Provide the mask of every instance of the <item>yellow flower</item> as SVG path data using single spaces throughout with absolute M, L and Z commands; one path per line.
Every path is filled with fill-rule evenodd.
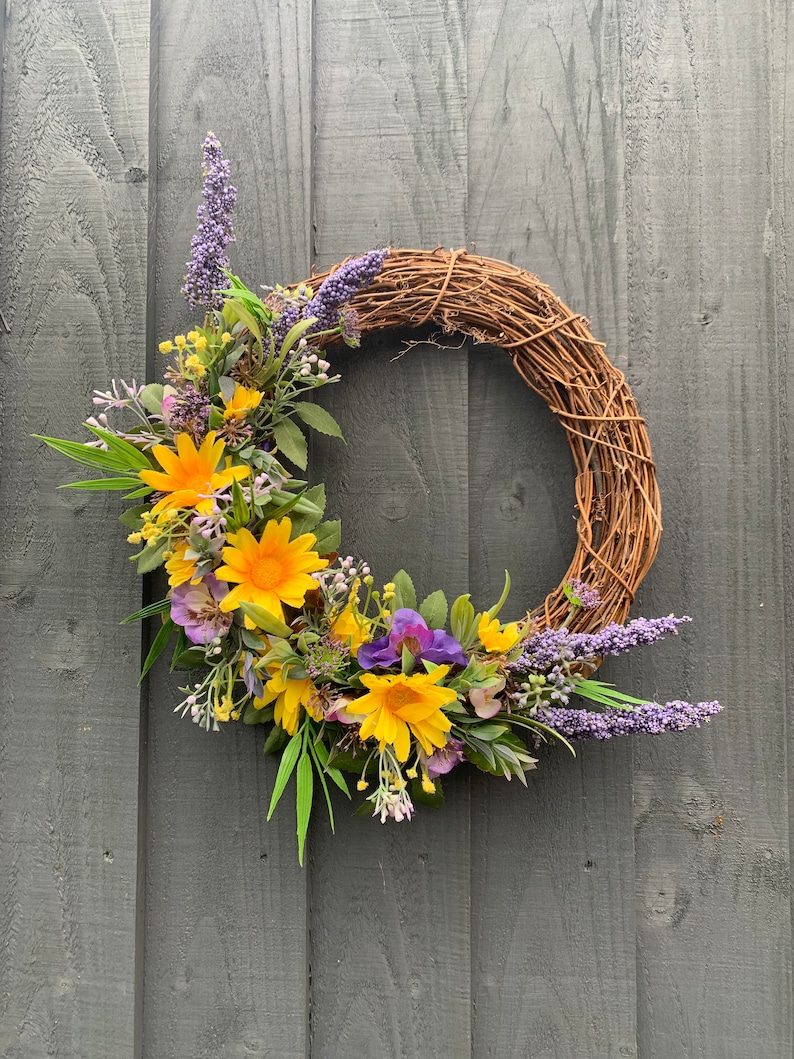
M 200 359 L 196 354 L 192 354 L 187 357 L 184 364 L 185 369 L 199 377 L 203 377 L 206 373 L 206 368 Z
M 424 774 L 422 778 L 421 784 L 422 788 L 425 793 L 431 794 L 435 793 L 436 789 L 435 783 L 430 779 L 429 775 Z
M 199 338 L 199 332 L 195 330 L 191 330 L 187 335 L 187 338 L 191 343 L 195 344 L 197 339 Z
M 201 580 L 201 576 L 196 574 L 196 565 L 194 560 L 185 558 L 185 552 L 189 549 L 186 541 L 176 545 L 170 557 L 165 562 L 165 568 L 169 576 L 169 587 L 174 588 L 189 581 L 195 584 Z
M 242 600 L 262 607 L 283 620 L 283 604 L 293 607 L 300 607 L 308 591 L 317 586 L 310 573 L 326 568 L 328 561 L 309 549 L 316 543 L 316 537 L 309 532 L 290 541 L 292 525 L 289 517 L 278 521 L 274 519 L 268 521 L 259 541 L 245 528 L 228 535 L 231 546 L 224 548 L 222 554 L 225 565 L 215 571 L 217 578 L 237 584 L 219 604 L 222 611 L 236 610 Z M 253 623 L 246 616 L 246 625 L 253 628 Z
M 139 471 L 139 476 L 144 483 L 161 492 L 168 494 L 156 503 L 152 509 L 153 513 L 172 508 L 193 508 L 201 514 L 208 514 L 212 511 L 213 501 L 211 494 L 229 486 L 232 482 L 247 477 L 249 473 L 248 467 L 230 467 L 221 471 L 217 470 L 223 455 L 224 445 L 222 441 L 215 442 L 215 431 L 210 431 L 198 451 L 189 433 L 178 434 L 176 438 L 177 452 L 163 445 L 154 446 L 152 452 L 165 473 L 152 470 Z
M 348 646 L 352 657 L 356 657 L 360 646 L 369 641 L 369 630 L 371 622 L 358 613 L 350 602 L 332 623 L 331 632 L 331 637 Z
M 357 791 L 363 791 L 367 789 L 369 785 L 367 781 L 363 779 L 359 779 L 357 783 Z
M 176 335 L 174 341 L 179 350 L 183 349 L 186 343 L 186 339 L 184 335 L 180 334 Z
M 171 341 L 164 341 L 160 342 L 158 347 L 160 352 L 164 354 L 170 353 L 173 348 L 173 345 Z
M 221 342 L 226 343 L 232 340 L 232 336 L 230 332 L 224 331 L 221 337 Z
M 520 638 L 518 623 L 507 624 L 501 632 L 497 618 L 490 619 L 487 613 L 483 613 L 478 628 L 478 634 L 480 641 L 487 652 L 495 652 L 504 653 L 512 649 L 518 642 Z
M 387 744 L 392 744 L 399 762 L 407 761 L 410 750 L 410 733 L 414 736 L 428 756 L 446 744 L 446 734 L 453 724 L 442 712 L 442 707 L 457 700 L 456 692 L 448 688 L 435 686 L 449 673 L 449 666 L 439 666 L 430 673 L 423 673 L 377 676 L 367 673 L 361 676 L 361 682 L 369 692 L 356 700 L 354 706 L 356 714 L 368 714 L 361 726 L 360 737 L 363 741 L 373 735 L 379 742 L 379 748 L 382 752 Z
M 207 345 L 207 341 L 205 337 L 199 334 L 194 341 L 194 346 L 196 350 L 200 352 L 206 349 Z
M 228 721 L 233 709 L 233 702 L 230 696 L 226 695 L 222 699 L 219 705 L 216 701 L 213 712 L 215 720 L 222 722 Z
M 224 420 L 235 418 L 244 419 L 248 412 L 258 407 L 264 395 L 261 391 L 251 390 L 236 382 L 234 394 L 228 402 L 221 395 L 225 405 Z
M 310 678 L 292 679 L 284 675 L 283 668 L 279 667 L 265 686 L 262 698 L 254 698 L 254 705 L 257 710 L 274 701 L 274 720 L 290 735 L 294 735 L 297 731 L 300 715 L 301 706 L 305 707 L 312 718 L 319 721 L 322 717 L 322 710 L 318 701 L 313 707 L 312 700 L 316 698 L 316 689 Z
M 127 536 L 127 540 L 129 543 L 136 544 L 141 542 L 143 538 L 143 533 L 136 531 L 131 533 Z

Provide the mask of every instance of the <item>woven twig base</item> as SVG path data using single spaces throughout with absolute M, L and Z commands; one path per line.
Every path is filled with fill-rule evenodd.
M 649 440 L 633 396 L 622 373 L 607 359 L 602 345 L 591 335 L 587 320 L 567 308 L 537 277 L 508 263 L 458 250 L 394 250 L 374 283 L 353 300 L 364 333 L 433 322 L 449 333 L 461 333 L 505 349 L 524 381 L 545 400 L 566 431 L 576 467 L 577 545 L 564 581 L 532 613 L 538 624 L 556 626 L 566 618 L 570 606 L 561 586 L 574 576 L 599 589 L 604 603 L 594 610 L 577 612 L 569 626 L 576 631 L 596 631 L 611 622 L 624 622 L 636 591 L 656 556 L 661 530 L 661 507 Z M 339 265 L 308 280 L 315 287 Z

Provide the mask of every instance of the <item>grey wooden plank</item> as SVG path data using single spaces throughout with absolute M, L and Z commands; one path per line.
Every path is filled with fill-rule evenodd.
M 43 1 L 33 4 L 4 4 L 5 53 L 0 123 L 0 308 L 10 331 L 0 322 L 4 419 L 0 500 L 4 546 L 2 570 L 4 682 L 0 744 L 0 860 L 4 866 L 0 886 L 0 1052 L 11 1059 L 46 1056 L 98 1059 L 133 1056 L 139 711 L 139 632 L 117 623 L 140 604 L 140 585 L 126 559 L 130 549 L 117 522 L 118 496 L 56 491 L 58 483 L 87 476 L 30 437 L 30 432 L 77 438 L 82 420 L 92 413 L 91 392 L 120 377 L 142 376 L 145 343 L 146 203 L 149 5 L 86 2 L 78 7 Z
M 538 770 L 529 776 L 529 791 L 482 776 L 472 787 L 472 904 L 483 911 L 472 924 L 473 1052 L 479 1056 L 543 1057 L 624 1056 L 635 1055 L 635 948 L 630 749 L 618 746 L 580 748 L 576 761 L 558 749 L 541 752 Z M 622 206 L 619 40 L 615 3 L 481 1 L 471 10 L 469 48 L 469 232 L 480 253 L 510 260 L 540 275 L 570 306 L 591 316 L 593 329 L 617 364 L 625 364 L 626 295 Z M 517 588 L 510 608 L 515 614 L 535 603 L 565 572 L 573 550 L 572 502 L 573 468 L 560 428 L 546 412 L 534 419 L 505 353 L 502 365 L 489 353 L 481 364 L 474 349 L 471 359 L 478 401 L 471 401 L 471 501 L 473 550 L 477 564 L 471 587 L 486 600 L 496 591 L 503 565 L 511 569 Z
M 288 1059 L 306 1055 L 307 968 L 306 955 L 306 876 L 297 863 L 294 814 L 281 810 L 269 826 L 264 821 L 276 763 L 262 757 L 260 733 L 244 728 L 207 735 L 171 713 L 179 693 L 161 669 L 150 685 L 149 814 L 143 1054 L 152 1059 L 260 1055 Z M 238 243 L 229 248 L 233 268 L 255 290 L 261 283 L 292 282 L 309 269 L 311 4 L 304 0 L 265 7 L 239 1 L 220 6 L 209 2 L 160 6 L 157 100 L 157 215 L 155 341 L 186 328 L 193 317 L 180 293 L 201 187 L 201 144 L 209 128 L 216 133 L 232 166 L 232 179 L 239 192 L 235 221 Z
M 772 45 L 784 11 L 756 5 L 734 5 L 729 12 L 695 0 L 683 5 L 630 9 L 624 36 L 629 220 L 632 372 L 655 447 L 667 532 L 642 599 L 648 611 L 688 610 L 696 620 L 691 629 L 640 662 L 648 690 L 666 697 L 719 698 L 726 709 L 705 731 L 638 743 L 635 754 L 639 1031 L 640 1055 L 690 1057 L 791 1056 L 792 1043 L 789 785 L 786 756 L 783 510 L 780 388 L 785 376 L 786 318 L 776 316 L 784 296 L 781 127 L 774 119 L 783 104 L 785 35 Z
M 440 812 L 420 805 L 411 822 L 381 824 L 369 816 L 352 818 L 349 804 L 338 798 L 336 835 L 318 815 L 311 842 L 312 1055 L 329 1059 L 358 1055 L 408 1057 L 469 1054 L 469 806 L 467 777 L 462 775 L 449 784 L 446 804 Z M 413 575 L 419 598 L 442 586 L 452 598 L 466 588 L 468 524 L 467 479 L 467 358 L 464 350 L 450 352 L 419 345 L 392 363 L 401 343 L 389 335 L 366 340 L 359 353 L 334 353 L 334 364 L 344 379 L 324 401 L 343 427 L 347 445 L 317 446 L 312 464 L 319 479 L 327 482 L 330 508 L 343 517 L 344 551 L 367 559 L 380 585 L 403 565 Z
M 311 997 L 312 1055 L 329 1059 L 368 1054 L 405 1057 L 429 1054 L 470 1054 L 469 842 L 468 783 L 464 776 L 452 789 L 442 814 L 425 809 L 407 825 L 352 818 L 342 805 L 334 838 L 320 820 L 311 834 Z M 315 143 L 313 205 L 316 259 L 324 267 L 371 246 L 460 246 L 465 237 L 466 181 L 465 79 L 465 2 L 452 0 L 428 4 L 413 0 L 374 5 L 362 0 L 340 5 L 321 0 L 315 5 Z M 442 586 L 452 594 L 466 589 L 468 528 L 465 355 L 415 351 L 390 365 L 399 347 L 374 340 L 363 360 L 345 356 L 345 380 L 328 395 L 328 407 L 344 421 L 348 442 L 344 452 L 317 447 L 312 461 L 315 477 L 328 482 L 331 501 L 342 516 L 344 549 L 370 557 L 379 576 L 405 562 L 423 591 Z

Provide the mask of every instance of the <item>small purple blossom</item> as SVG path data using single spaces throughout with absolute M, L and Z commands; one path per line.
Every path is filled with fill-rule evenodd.
M 226 637 L 232 622 L 232 614 L 221 612 L 219 603 L 229 593 L 228 583 L 218 580 L 211 572 L 195 585 L 188 582 L 174 588 L 171 597 L 171 619 L 185 629 L 186 636 L 192 643 L 206 646 L 216 637 Z
M 281 344 L 292 326 L 299 320 L 315 317 L 316 321 L 306 332 L 307 336 L 317 332 L 336 328 L 342 322 L 343 332 L 347 341 L 354 342 L 357 319 L 346 306 L 356 294 L 370 285 L 383 268 L 384 261 L 389 254 L 389 249 L 372 250 L 358 258 L 345 262 L 323 281 L 313 298 L 301 307 L 294 305 L 285 307 L 273 325 L 273 332 L 277 346 Z
M 644 733 L 651 734 L 673 731 L 682 731 L 692 727 L 699 727 L 722 709 L 717 701 L 694 703 L 675 700 L 662 705 L 653 702 L 630 710 L 610 709 L 600 712 L 553 707 L 543 711 L 542 717 L 543 723 L 568 739 L 590 739 L 605 740 L 619 736 Z
M 438 664 L 450 664 L 467 665 L 468 661 L 459 642 L 442 630 L 430 630 L 421 615 L 407 607 L 395 611 L 388 635 L 359 647 L 357 658 L 359 664 L 365 671 L 378 666 L 385 668 L 400 663 L 404 647 L 418 660 L 424 660 Z
M 236 188 L 230 184 L 230 164 L 223 156 L 221 146 L 214 134 L 208 133 L 203 145 L 203 163 L 204 183 L 202 193 L 203 202 L 197 210 L 198 228 L 191 242 L 192 256 L 187 264 L 188 272 L 182 290 L 191 306 L 210 310 L 222 308 L 224 299 L 217 291 L 229 286 L 222 270 L 228 268 L 229 261 L 225 251 L 228 243 L 234 240 L 232 225 L 232 215 L 237 195 Z
M 525 642 L 523 654 L 510 666 L 510 671 L 518 675 L 528 672 L 543 672 L 560 663 L 590 662 L 600 657 L 625 653 L 636 647 L 650 645 L 668 635 L 675 635 L 679 625 L 692 621 L 687 615 L 680 618 L 670 616 L 651 619 L 637 618 L 624 625 L 613 622 L 598 633 L 574 633 L 565 628 L 557 630 L 547 629 L 532 636 Z
M 587 610 L 595 609 L 603 603 L 598 588 L 592 588 L 584 581 L 578 578 L 571 578 L 564 587 L 565 594 L 574 606 Z
M 163 421 L 173 433 L 189 433 L 198 445 L 207 435 L 211 405 L 208 397 L 195 389 L 192 385 L 188 385 L 182 392 L 165 395 L 162 403 Z

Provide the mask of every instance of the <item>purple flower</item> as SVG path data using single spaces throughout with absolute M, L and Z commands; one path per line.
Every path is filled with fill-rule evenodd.
M 345 308 L 358 292 L 369 286 L 382 269 L 390 250 L 382 249 L 368 252 L 361 257 L 345 262 L 323 281 L 314 297 L 300 309 L 296 306 L 286 307 L 273 325 L 273 333 L 278 347 L 292 326 L 300 319 L 316 318 L 316 322 L 307 330 L 306 335 L 335 328 L 343 317 L 351 312 Z M 345 336 L 349 341 L 353 341 L 358 318 L 354 315 L 349 319 L 342 319 Z
M 432 755 L 428 756 L 420 749 L 419 756 L 427 769 L 428 775 L 432 778 L 449 773 L 454 767 L 464 760 L 463 743 L 454 737 L 449 739 L 444 748 L 436 749 Z
M 164 423 L 175 433 L 188 432 L 196 443 L 203 441 L 208 431 L 208 425 L 211 405 L 208 397 L 195 389 L 192 385 L 188 385 L 184 390 L 175 394 L 168 394 L 164 397 L 162 406 Z
M 571 578 L 564 587 L 565 593 L 572 604 L 577 607 L 587 610 L 593 609 L 601 605 L 602 601 L 598 588 L 592 588 L 585 582 L 578 578 Z
M 618 736 L 642 733 L 655 734 L 671 731 L 681 731 L 691 727 L 698 727 L 721 710 L 720 704 L 715 701 L 693 704 L 677 700 L 661 705 L 653 702 L 630 710 L 610 709 L 600 712 L 553 707 L 542 712 L 542 722 L 569 739 L 589 739 L 605 740 Z
M 425 660 L 438 664 L 455 664 L 466 666 L 469 662 L 459 642 L 442 630 L 430 630 L 421 615 L 407 607 L 395 611 L 388 635 L 359 647 L 357 661 L 363 669 L 368 670 L 378 666 L 385 668 L 401 662 L 403 647 L 407 648 L 417 661 Z
M 222 308 L 224 299 L 216 290 L 228 287 L 228 281 L 222 270 L 228 268 L 229 262 L 224 249 L 234 238 L 231 219 L 238 191 L 229 182 L 230 164 L 223 156 L 220 144 L 213 133 L 208 133 L 203 145 L 203 159 L 204 183 L 202 193 L 203 201 L 197 210 L 198 228 L 191 242 L 192 256 L 187 265 L 188 271 L 183 292 L 192 307 L 198 306 L 209 310 Z
M 198 584 L 185 583 L 174 588 L 171 597 L 171 617 L 174 622 L 184 628 L 187 637 L 192 643 L 206 646 L 216 637 L 222 637 L 227 634 L 232 622 L 232 614 L 224 613 L 220 610 L 219 604 L 229 591 L 228 584 L 217 579 L 214 574 L 209 573 Z

